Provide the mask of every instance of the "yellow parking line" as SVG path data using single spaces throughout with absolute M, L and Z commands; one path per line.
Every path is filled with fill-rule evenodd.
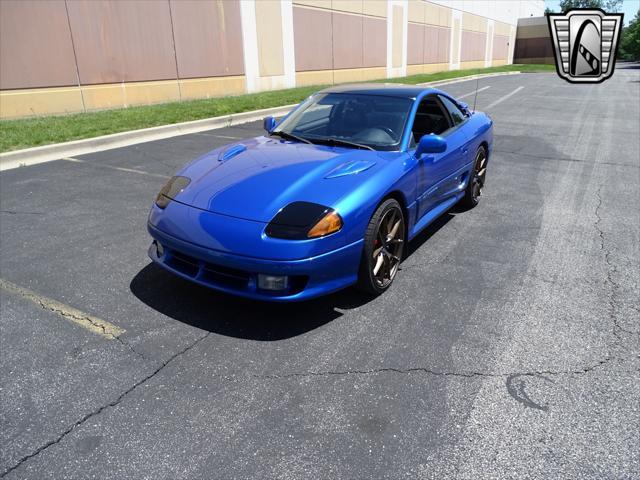
M 106 321 L 54 300 L 36 293 L 28 289 L 19 286 L 0 278 L 0 288 L 26 299 L 46 310 L 49 310 L 56 313 L 65 319 L 74 323 L 90 331 L 110 340 L 117 338 L 126 331 Z

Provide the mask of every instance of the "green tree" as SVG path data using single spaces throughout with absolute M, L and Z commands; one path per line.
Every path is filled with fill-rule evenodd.
M 559 4 L 560 8 L 563 13 L 571 9 L 578 8 L 599 8 L 609 13 L 616 12 L 619 10 L 622 4 L 622 0 L 561 0 Z
M 640 8 L 635 16 L 623 30 L 621 36 L 621 42 L 618 54 L 619 58 L 627 60 L 640 60 Z

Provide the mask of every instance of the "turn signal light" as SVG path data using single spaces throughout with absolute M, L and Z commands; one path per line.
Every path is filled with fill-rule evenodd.
M 342 228 L 343 224 L 342 220 L 339 214 L 334 211 L 331 211 L 318 221 L 309 231 L 307 235 L 308 238 L 314 238 L 318 237 L 325 236 L 338 231 Z

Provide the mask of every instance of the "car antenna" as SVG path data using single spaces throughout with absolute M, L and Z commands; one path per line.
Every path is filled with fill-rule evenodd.
M 476 88 L 474 96 L 473 110 L 474 114 L 476 110 L 476 104 L 478 89 L 478 83 L 479 79 L 480 78 L 476 77 Z

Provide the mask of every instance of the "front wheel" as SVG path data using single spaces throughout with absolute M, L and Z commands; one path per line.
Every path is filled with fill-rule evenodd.
M 462 198 L 461 203 L 465 208 L 474 208 L 479 202 L 479 197 L 481 196 L 486 177 L 487 155 L 485 148 L 481 145 L 477 150 L 473 168 L 470 174 L 469 182 L 465 191 L 465 196 Z
M 393 199 L 388 199 L 379 206 L 372 217 L 365 233 L 363 256 L 361 263 L 357 287 L 361 290 L 371 294 L 378 295 L 384 292 L 392 283 L 397 273 L 404 249 L 405 237 L 405 222 L 403 212 L 399 203 Z

